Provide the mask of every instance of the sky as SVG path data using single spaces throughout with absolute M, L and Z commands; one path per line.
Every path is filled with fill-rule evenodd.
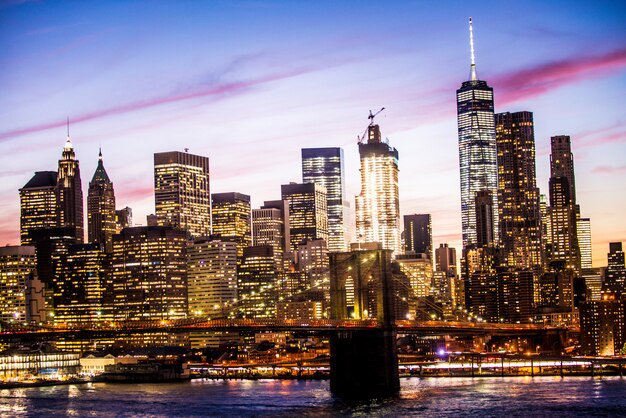
M 273 1 L 269 0 L 195 1 L 109 1 L 103 2 L 0 0 L 0 245 L 19 244 L 19 190 L 37 171 L 56 170 L 66 137 L 66 117 L 70 118 L 70 133 L 80 165 L 85 197 L 102 147 L 105 168 L 114 184 L 118 208 L 131 206 L 135 224 L 146 224 L 145 216 L 154 212 L 153 153 L 185 149 L 210 158 L 211 192 L 235 191 L 251 195 L 253 208 L 280 197 L 280 184 L 301 181 L 300 149 L 307 147 L 343 147 L 345 156 L 346 197 L 354 209 L 354 196 L 360 192 L 357 138 L 367 128 L 369 110 L 386 109 L 375 118 L 383 134 L 399 152 L 401 214 L 431 213 L 434 245 L 445 242 L 461 251 L 460 193 L 455 91 L 470 76 L 468 17 L 473 19 L 478 77 L 493 86 L 496 112 L 533 111 L 535 124 L 537 186 L 547 195 L 549 172 L 550 135 L 571 135 L 575 164 L 577 197 L 582 216 L 591 218 L 594 267 L 605 265 L 609 242 L 626 240 L 626 3 L 618 1 L 492 1 Z

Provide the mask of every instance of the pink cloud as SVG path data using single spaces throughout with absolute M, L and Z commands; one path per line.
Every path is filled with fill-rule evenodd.
M 72 118 L 70 122 L 74 124 L 111 116 L 142 110 L 162 105 L 209 97 L 216 97 L 240 94 L 249 89 L 276 81 L 293 77 L 318 70 L 319 68 L 307 67 L 272 74 L 247 81 L 239 81 L 219 84 L 215 86 L 200 88 L 182 93 L 177 93 L 128 103 L 79 115 Z M 0 141 L 7 141 L 19 136 L 61 127 L 67 123 L 63 120 L 58 120 L 13 130 L 0 132 Z
M 599 55 L 593 56 L 577 56 L 559 61 L 551 62 L 534 67 L 520 70 L 498 76 L 494 81 L 494 85 L 498 92 L 499 105 L 506 104 L 537 96 L 575 81 L 596 77 L 604 73 L 622 70 L 626 65 L 626 48 Z
M 626 165 L 621 165 L 623 166 L 598 166 L 594 168 L 593 168 L 592 172 L 594 173 L 601 174 L 617 174 L 626 173 Z

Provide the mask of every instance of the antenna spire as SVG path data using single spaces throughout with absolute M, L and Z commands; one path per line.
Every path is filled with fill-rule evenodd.
M 470 80 L 473 81 L 477 81 L 476 69 L 475 58 L 474 45 L 473 32 L 472 19 L 470 16 L 469 21 L 470 44 L 471 61 L 470 74 Z

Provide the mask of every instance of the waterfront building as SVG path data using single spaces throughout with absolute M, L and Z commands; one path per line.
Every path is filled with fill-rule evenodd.
M 531 269 L 538 275 L 543 264 L 543 254 L 539 200 L 539 191 L 536 185 L 535 160 L 535 146 L 533 116 L 531 112 L 523 111 L 514 113 L 500 113 L 495 115 L 498 170 L 498 201 L 500 236 L 503 264 L 516 269 Z
M 483 319 L 490 322 L 499 322 L 497 293 L 498 287 L 498 282 L 497 267 L 499 264 L 499 252 L 497 247 L 489 246 L 479 248 L 475 246 L 469 246 L 464 249 L 462 268 L 463 269 L 465 306 L 468 312 L 472 315 Z
M 55 378 L 60 379 L 68 375 L 76 375 L 80 369 L 80 353 L 75 353 L 58 351 L 47 344 L 41 344 L 31 347 L 23 347 L 13 348 L 0 352 L 0 380 L 5 381 L 38 378 Z
M 34 274 L 36 266 L 35 246 L 6 246 L 0 248 L 0 322 L 7 323 L 19 323 L 30 322 L 27 318 L 31 316 L 29 311 L 30 307 L 27 300 L 27 282 L 30 276 Z
M 219 235 L 224 238 L 233 239 L 237 244 L 237 257 L 242 258 L 244 248 L 248 247 L 252 245 L 250 196 L 235 192 L 228 193 L 219 193 L 211 195 L 212 201 L 212 229 L 213 235 Z
M 494 123 L 494 109 L 493 90 L 485 81 L 479 80 L 476 71 L 474 52 L 472 23 L 470 18 L 470 35 L 471 63 L 469 80 L 462 83 L 461 89 L 456 90 L 460 172 L 462 228 L 463 247 L 477 243 L 476 218 L 476 196 L 478 192 L 485 191 L 491 195 L 492 199 L 491 207 L 493 211 L 492 225 L 482 225 L 483 229 L 493 232 L 495 241 L 498 241 L 498 222 L 499 216 L 497 195 L 498 185 L 498 171 L 496 147 L 496 137 Z
M 534 276 L 532 270 L 509 269 L 500 267 L 498 270 L 497 277 L 497 287 L 498 315 L 500 322 L 515 323 L 526 323 L 533 322 L 534 308 Z
M 100 149 L 97 168 L 89 185 L 87 201 L 88 219 L 88 242 L 101 245 L 107 254 L 112 251 L 112 237 L 116 232 L 116 216 L 114 188 L 103 165 L 102 154 Z
M 54 310 L 55 320 L 60 323 L 73 324 L 96 322 L 113 319 L 113 312 L 104 310 L 105 291 L 113 288 L 107 283 L 106 268 L 106 258 L 104 249 L 98 242 L 90 244 L 77 244 L 69 246 L 66 252 L 55 256 L 55 263 L 58 267 L 54 277 Z
M 433 277 L 430 295 L 434 300 L 435 303 L 441 306 L 443 318 L 446 319 L 452 319 L 455 306 L 456 287 L 456 281 L 454 277 L 450 277 L 446 272 L 441 271 L 433 272 Z
M 332 147 L 334 148 L 305 148 L 301 150 L 302 158 L 302 183 L 316 183 L 325 187 L 327 192 L 328 230 L 328 249 L 335 252 L 346 250 L 348 241 L 347 218 L 349 210 L 349 204 L 345 197 L 344 161 L 342 148 Z
M 589 218 L 579 218 L 576 222 L 576 226 L 577 238 L 580 251 L 580 262 L 581 272 L 592 268 L 592 256 L 591 233 L 591 227 Z
M 404 231 L 403 235 L 404 241 L 404 253 L 423 253 L 430 259 L 432 264 L 433 258 L 432 231 L 431 214 L 414 214 L 412 215 L 404 215 Z
M 19 190 L 20 198 L 20 240 L 22 245 L 29 245 L 33 244 L 33 239 L 29 234 L 30 230 L 52 228 L 58 226 L 57 204 L 55 191 L 57 182 L 57 171 L 39 171 Z
M 114 295 L 113 304 L 117 320 L 153 320 L 184 319 L 187 313 L 187 263 L 186 252 L 187 234 L 182 230 L 169 227 L 158 226 L 156 227 L 138 227 L 126 228 L 119 234 L 113 236 L 113 251 L 111 265 L 111 274 Z
M 260 246 L 254 246 L 245 248 L 242 260 L 238 268 L 237 275 L 238 301 L 238 311 L 235 315 L 242 318 L 265 319 L 270 319 L 275 318 L 278 289 L 277 273 L 274 262 L 273 248 L 269 245 L 264 245 Z
M 133 226 L 132 213 L 132 208 L 126 207 L 115 211 L 116 223 L 116 233 L 120 233 L 122 229 Z
M 382 248 L 391 250 L 395 254 L 401 254 L 401 241 L 398 175 L 398 151 L 389 145 L 387 140 L 382 140 L 379 125 L 373 124 L 373 116 L 370 116 L 372 121 L 367 129 L 367 143 L 362 140 L 358 143 L 360 159 L 361 187 L 360 193 L 356 198 L 356 238 L 358 243 L 378 242 L 382 244 Z
M 579 210 L 576 204 L 575 182 L 573 156 L 571 149 L 570 136 L 552 136 L 551 141 L 551 153 L 550 160 L 551 176 L 549 181 L 551 238 L 550 261 L 564 261 L 567 269 L 568 267 L 579 273 L 581 267 L 580 262 L 580 252 L 577 233 L 577 219 L 579 215 Z
M 305 183 L 301 184 L 293 183 L 281 186 L 282 200 L 289 201 L 290 250 L 295 250 L 297 245 L 306 239 L 323 239 L 327 244 L 328 240 L 328 224 L 327 195 L 325 187 L 316 183 Z
M 609 252 L 607 255 L 608 262 L 605 274 L 605 278 L 604 287 L 618 294 L 625 295 L 626 297 L 626 276 L 625 257 L 621 242 L 611 242 L 609 245 Z
M 188 310 L 190 316 L 201 317 L 220 317 L 227 316 L 227 312 L 237 298 L 237 242 L 225 238 L 215 237 L 199 238 L 189 243 L 187 249 Z
M 158 226 L 169 226 L 185 230 L 192 237 L 208 236 L 211 232 L 211 199 L 209 181 L 209 158 L 184 152 L 173 151 L 154 154 L 155 207 Z
M 581 336 L 580 338 L 582 354 L 586 355 L 609 356 L 619 355 L 626 343 L 626 298 L 619 298 L 615 293 L 607 292 L 603 294 L 601 300 L 588 301 L 582 304 L 580 310 L 580 318 Z
M 75 154 L 68 131 L 67 139 L 63 149 L 62 156 L 58 164 L 57 180 L 55 191 L 57 202 L 57 213 L 58 221 L 57 226 L 62 227 L 71 228 L 76 239 L 76 243 L 82 243 L 84 239 L 83 197 L 79 165 L 79 161 L 75 159 Z

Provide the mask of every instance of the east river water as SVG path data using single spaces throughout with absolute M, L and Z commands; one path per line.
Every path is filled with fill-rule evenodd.
M 65 416 L 88 417 L 136 416 L 165 417 L 302 417 L 351 416 L 407 417 L 425 416 L 440 417 L 550 417 L 587 416 L 626 417 L 626 378 L 614 377 L 593 378 L 589 377 L 493 377 L 489 378 L 401 378 L 401 393 L 397 398 L 389 400 L 347 403 L 330 395 L 328 381 L 264 380 L 193 380 L 189 382 L 168 384 L 110 384 L 102 383 L 0 390 L 0 416 L 30 416 L 39 418 Z

